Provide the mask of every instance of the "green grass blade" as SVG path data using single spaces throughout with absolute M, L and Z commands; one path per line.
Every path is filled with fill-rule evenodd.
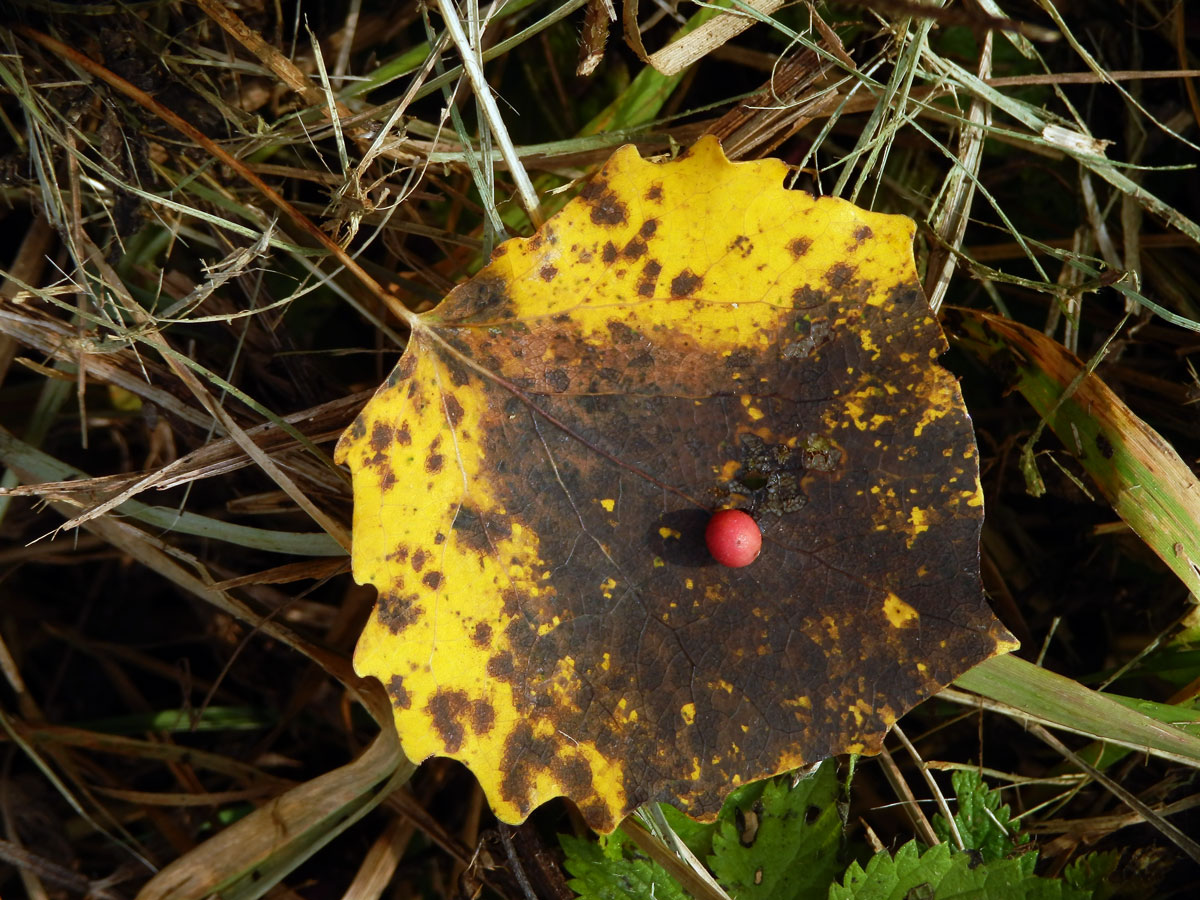
M 991 658 L 970 670 L 955 681 L 956 686 L 1009 706 L 1042 722 L 1189 765 L 1200 767 L 1200 738 L 1149 717 L 1110 697 L 1087 688 L 1073 680 L 1037 666 L 1011 654 Z
M 947 316 L 947 324 L 960 347 L 989 365 L 1007 373 L 1021 393 L 1084 468 L 1115 511 L 1197 597 L 1200 592 L 1200 482 L 1177 453 L 1155 430 L 1138 418 L 1100 378 L 1086 371 L 1083 363 L 1061 345 L 1037 331 L 1009 320 L 977 311 L 958 310 Z
M 219 540 L 245 548 L 303 556 L 341 556 L 345 552 L 332 537 L 323 532 L 305 533 L 282 532 L 235 524 L 184 511 L 148 505 L 129 499 L 114 511 L 163 530 Z M 27 483 L 52 482 L 86 479 L 90 476 L 19 440 L 0 426 L 0 461 L 20 473 Z

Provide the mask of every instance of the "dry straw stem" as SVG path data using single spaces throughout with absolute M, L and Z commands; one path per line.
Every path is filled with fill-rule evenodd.
M 479 105 L 500 148 L 500 152 L 508 167 L 528 216 L 535 226 L 541 226 L 543 219 L 536 192 L 514 147 L 483 71 L 478 51 L 468 40 L 453 4 L 447 0 L 436 0 L 449 34 L 463 61 L 463 65 Z
M 1122 803 L 1137 814 L 1142 820 L 1147 822 L 1178 847 L 1195 863 L 1200 864 L 1200 845 L 1163 816 L 1153 810 L 1136 796 L 1099 770 L 1089 764 L 1041 726 L 1033 723 L 1029 730 L 1101 785 Z
M 941 245 L 931 253 L 927 266 L 925 289 L 932 310 L 938 311 L 947 292 L 957 264 L 957 255 L 947 247 L 957 251 L 961 246 L 969 220 L 981 163 L 986 132 L 991 123 L 991 104 L 976 96 L 970 104 L 967 116 L 969 123 L 960 131 L 957 160 L 943 184 L 932 223 L 933 230 Z M 990 31 L 984 36 L 978 68 L 978 76 L 984 80 L 991 73 L 993 36 Z
M 96 77 L 166 122 L 240 175 L 335 258 L 402 321 L 411 322 L 414 315 L 389 293 L 332 239 L 243 163 L 180 116 L 143 91 L 83 54 L 55 39 L 26 26 L 18 26 L 13 30 L 38 43 Z M 160 198 L 147 197 L 152 201 L 161 203 Z
M 60 526 L 58 530 L 73 528 L 101 515 L 114 511 L 167 533 L 187 534 L 223 541 L 237 547 L 306 556 L 345 556 L 345 550 L 325 533 L 293 533 L 236 524 L 186 511 L 147 505 L 128 498 L 155 480 L 159 473 L 171 474 L 181 466 L 171 464 L 149 474 L 131 486 L 124 486 L 120 492 Z M 26 487 L 0 490 L 0 496 L 24 496 L 57 497 L 62 503 L 62 508 L 78 509 L 83 503 L 94 502 L 94 488 L 87 488 L 91 480 L 85 472 L 67 465 L 19 440 L 0 426 L 0 461 L 17 474 Z M 110 479 L 101 479 L 100 491 L 110 486 Z
M 745 13 L 732 11 L 722 13 L 652 54 L 647 54 L 638 29 L 638 0 L 626 0 L 623 6 L 623 24 L 626 40 L 642 60 L 664 75 L 670 76 L 679 74 L 702 58 L 728 42 L 754 24 L 756 20 Z M 783 6 L 783 0 L 750 0 L 746 5 L 765 18 Z
M 352 762 L 284 792 L 160 871 L 139 893 L 139 900 L 181 900 L 205 897 L 219 891 L 226 900 L 248 900 L 261 896 L 303 861 L 375 807 L 408 780 L 415 768 L 403 758 L 395 730 L 390 725 L 390 707 L 378 684 L 356 677 L 347 661 L 313 645 L 272 620 L 259 617 L 239 602 L 184 570 L 141 531 L 107 516 L 86 522 L 83 526 L 188 592 L 233 615 L 308 656 L 330 674 L 339 679 L 383 727 L 365 751 Z

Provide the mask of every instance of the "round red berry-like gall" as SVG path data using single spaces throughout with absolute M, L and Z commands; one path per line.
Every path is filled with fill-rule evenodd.
M 761 531 L 753 518 L 743 510 L 725 509 L 715 513 L 708 523 L 705 534 L 706 545 L 713 558 L 723 566 L 734 568 L 747 566 L 759 556 L 762 543 Z

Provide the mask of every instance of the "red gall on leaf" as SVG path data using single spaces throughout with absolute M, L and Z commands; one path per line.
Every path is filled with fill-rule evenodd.
M 705 534 L 705 539 L 709 552 L 718 563 L 729 568 L 739 568 L 749 565 L 759 556 L 762 544 L 762 536 L 758 525 L 752 517 L 742 510 L 724 509 L 715 513 L 709 521 Z

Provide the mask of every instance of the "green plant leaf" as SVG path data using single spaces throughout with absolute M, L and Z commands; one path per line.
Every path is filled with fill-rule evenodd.
M 1002 804 L 999 791 L 991 790 L 976 771 L 959 770 L 952 773 L 952 781 L 957 799 L 957 809 L 954 819 L 965 847 L 980 853 L 984 862 L 992 862 L 1006 857 L 1027 840 L 1026 836 L 1019 835 L 1011 824 L 1010 808 Z M 945 819 L 939 815 L 933 822 L 934 829 L 941 841 L 950 842 L 950 829 Z
M 883 850 L 872 858 L 865 869 L 855 863 L 850 866 L 843 883 L 830 886 L 829 900 L 977 900 L 1086 900 L 1094 896 L 1091 889 L 1072 885 L 1066 881 L 1039 877 L 1033 872 L 1037 857 L 1036 851 L 1015 858 L 981 864 L 977 853 L 958 851 L 945 842 L 922 852 L 914 841 L 900 847 L 893 858 Z
M 950 828 L 941 816 L 934 820 L 934 829 L 945 842 L 923 851 L 914 840 L 904 845 L 892 856 L 881 850 L 864 867 L 852 862 L 840 884 L 836 882 L 829 888 L 829 900 L 1037 900 L 1086 900 L 1110 896 L 1106 883 L 1117 862 L 1116 855 L 1092 854 L 1075 861 L 1059 880 L 1036 875 L 1038 854 L 1012 826 L 1009 808 L 1001 804 L 999 792 L 990 789 L 976 772 L 961 770 L 952 775 L 958 810 L 954 819 L 967 850 L 959 850 L 947 840 Z
M 829 885 L 843 869 L 839 856 L 843 843 L 842 821 L 837 802 L 839 792 L 835 764 L 826 760 L 811 776 L 795 782 L 790 774 L 765 782 L 759 792 L 745 792 L 723 808 L 712 840 L 713 850 L 709 863 L 714 875 L 734 898 L 770 898 L 774 900 L 797 900 L 801 898 L 825 898 Z
M 633 842 L 622 830 L 618 829 L 598 842 L 566 835 L 560 835 L 560 842 L 566 854 L 564 865 L 568 873 L 574 877 L 567 883 L 584 900 L 687 900 L 687 896 L 677 882 L 666 870 L 643 855 Z

